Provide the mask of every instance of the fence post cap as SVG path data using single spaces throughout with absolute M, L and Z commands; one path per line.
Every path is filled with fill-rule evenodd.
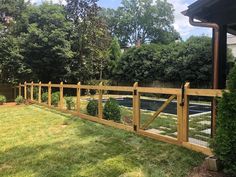
M 185 87 L 190 87 L 190 82 L 186 82 L 184 86 Z
M 81 82 L 78 82 L 77 85 L 81 85 Z
M 63 85 L 63 82 L 60 82 L 60 85 Z
M 41 84 L 41 81 L 38 83 Z
M 135 82 L 133 85 L 133 87 L 138 87 L 138 82 Z

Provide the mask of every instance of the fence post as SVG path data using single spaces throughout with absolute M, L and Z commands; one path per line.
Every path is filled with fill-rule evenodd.
M 34 84 L 32 80 L 31 84 L 30 95 L 31 93 L 30 98 L 30 100 L 33 101 L 33 84 Z
M 133 125 L 134 131 L 138 131 L 140 127 L 140 95 L 138 91 L 137 92 L 138 82 L 136 82 L 135 84 L 134 82 L 133 89 L 134 87 L 133 96 Z
M 188 142 L 189 140 L 188 134 L 189 132 L 189 96 L 187 95 L 187 91 L 190 87 L 190 83 L 188 81 L 184 86 L 184 98 L 183 113 L 183 117 L 182 132 L 182 138 L 184 139 L 181 139 L 185 142 Z
M 184 89 L 182 85 L 182 93 L 179 95 L 177 95 L 177 126 L 178 124 L 177 129 L 177 138 L 179 143 L 181 144 L 183 141 L 183 113 L 184 95 L 182 95 L 183 93 L 183 89 Z
M 48 106 L 51 106 L 51 89 L 52 91 L 51 86 L 51 82 L 49 82 L 48 85 Z
M 14 100 L 16 98 L 17 92 L 17 87 L 15 85 L 13 89 L 14 89 Z
M 62 108 L 63 110 L 64 105 L 63 107 L 64 102 L 64 98 L 63 95 L 64 97 L 63 90 L 63 82 L 61 82 L 60 85 L 60 105 L 59 105 L 61 110 Z
M 78 82 L 77 87 L 77 112 L 80 113 L 80 101 L 81 91 L 81 87 L 80 89 L 81 84 L 82 83 Z
M 101 120 L 103 117 L 103 113 L 102 98 L 102 90 L 100 88 L 101 87 L 103 86 L 103 82 L 102 81 L 99 85 L 99 94 L 98 107 L 98 116 Z
M 41 103 L 41 99 L 42 85 L 41 84 L 43 83 L 39 82 L 39 86 L 38 95 L 38 102 Z
M 27 84 L 25 80 L 24 85 L 24 97 L 25 101 L 27 98 L 27 85 L 25 84 Z
M 22 93 L 21 92 L 21 83 L 19 83 L 19 95 L 20 97 Z

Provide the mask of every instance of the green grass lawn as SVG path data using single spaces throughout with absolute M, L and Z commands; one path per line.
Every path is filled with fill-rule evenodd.
M 203 161 L 204 156 L 186 149 L 154 140 L 138 136 L 132 133 L 127 132 L 87 121 L 68 115 L 37 106 L 31 105 L 32 106 L 6 107 L 0 107 L 0 177 L 9 176 L 21 177 L 36 176 L 58 177 L 62 176 L 111 177 L 163 177 L 176 177 L 187 176 L 193 167 L 199 165 Z

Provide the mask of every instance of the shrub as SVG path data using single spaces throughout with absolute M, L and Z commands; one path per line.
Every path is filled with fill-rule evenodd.
M 42 101 L 43 102 L 47 102 L 48 100 L 48 92 L 44 92 L 42 95 L 42 99 L 41 97 Z
M 17 96 L 17 98 L 15 100 L 16 104 L 19 105 L 25 102 L 24 101 L 24 100 L 22 96 Z
M 98 114 L 98 101 L 96 100 L 90 100 L 87 106 L 87 113 L 92 116 L 97 116 Z
M 119 122 L 121 118 L 121 111 L 119 105 L 115 99 L 111 98 L 106 102 L 106 103 L 104 107 L 104 112 L 103 110 L 104 114 L 103 112 L 104 116 L 104 118 L 108 120 L 114 120 L 115 122 Z
M 73 97 L 69 97 L 65 98 L 66 102 L 66 106 L 68 110 L 73 110 L 71 109 L 75 107 L 75 103 L 73 99 Z
M 55 106 L 58 106 L 58 104 L 60 100 L 60 92 L 54 92 L 53 94 L 52 92 L 51 99 L 51 104 Z
M 6 97 L 4 95 L 0 95 L 0 105 L 3 105 L 6 101 Z
M 222 98 L 219 102 L 218 109 L 217 124 L 216 131 L 216 135 L 213 141 L 213 145 L 212 145 L 214 153 L 219 159 L 222 163 L 224 169 L 226 173 L 228 173 L 233 176 L 236 176 L 236 67 L 234 67 L 234 68 L 230 75 L 229 80 L 229 88 L 230 92 L 226 92 L 224 93 Z

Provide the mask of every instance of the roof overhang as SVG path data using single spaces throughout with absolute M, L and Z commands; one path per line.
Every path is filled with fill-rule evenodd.
M 236 35 L 236 0 L 199 0 L 194 3 L 190 5 L 186 11 L 182 12 L 184 15 L 201 21 L 206 22 L 215 23 L 219 25 L 226 25 L 229 33 Z

